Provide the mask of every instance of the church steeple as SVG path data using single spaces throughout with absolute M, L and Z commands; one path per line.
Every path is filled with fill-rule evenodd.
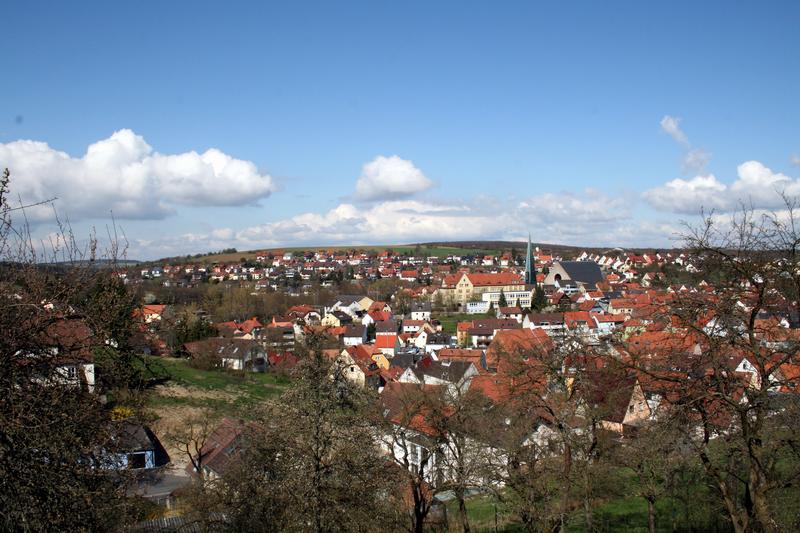
M 532 250 L 530 234 L 529 232 L 528 236 L 527 249 L 525 261 L 525 284 L 535 284 L 536 280 L 535 277 L 535 273 L 533 265 Z

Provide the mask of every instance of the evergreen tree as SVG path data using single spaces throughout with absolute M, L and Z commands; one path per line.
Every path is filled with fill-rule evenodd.
M 547 306 L 547 300 L 544 291 L 540 285 L 537 285 L 535 289 L 531 306 L 534 309 L 538 311 L 542 310 L 543 308 Z
M 507 307 L 507 300 L 503 290 L 501 290 L 498 302 L 498 307 Z

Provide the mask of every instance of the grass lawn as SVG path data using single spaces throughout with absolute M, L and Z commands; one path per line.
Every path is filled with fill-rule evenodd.
M 290 379 L 275 374 L 243 373 L 219 370 L 201 370 L 190 367 L 186 359 L 160 358 L 152 358 L 151 362 L 162 367 L 171 378 L 166 389 L 155 389 L 148 400 L 151 408 L 184 406 L 191 407 L 208 407 L 219 414 L 246 418 L 251 407 L 262 401 L 280 395 L 290 384 Z M 175 385 L 180 393 L 175 395 L 175 388 L 169 385 Z
M 496 501 L 494 495 L 486 495 L 472 496 L 467 499 L 467 512 L 471 527 L 474 531 L 483 532 L 494 532 L 496 524 L 498 532 L 511 532 L 522 531 L 520 525 L 515 522 L 514 518 L 505 508 L 504 504 Z M 457 502 L 453 499 L 446 503 L 449 529 L 451 531 L 459 531 L 460 527 Z
M 478 319 L 495 318 L 495 315 L 491 314 L 476 314 L 458 313 L 460 314 L 442 315 L 436 315 L 435 318 L 441 323 L 443 332 L 448 333 L 452 335 L 456 334 L 457 323 L 463 321 L 469 321 Z
M 602 532 L 613 532 L 618 531 L 647 533 L 648 529 L 647 505 L 644 499 L 636 497 L 621 497 L 596 505 L 594 509 L 595 530 Z M 686 516 L 685 504 L 665 497 L 656 501 L 656 527 L 658 532 L 703 530 L 724 533 L 731 531 L 729 525 L 723 520 L 719 520 L 712 513 L 705 516 L 701 509 L 688 509 L 692 516 Z M 494 496 L 487 494 L 467 498 L 467 511 L 472 529 L 481 532 L 495 532 L 495 512 L 497 517 L 497 531 L 507 533 L 523 531 L 522 527 L 514 513 L 501 502 L 496 502 Z M 578 533 L 586 530 L 584 514 L 582 510 L 576 510 L 568 517 L 567 532 Z M 450 531 L 458 531 L 459 527 L 457 502 L 453 499 L 446 503 Z

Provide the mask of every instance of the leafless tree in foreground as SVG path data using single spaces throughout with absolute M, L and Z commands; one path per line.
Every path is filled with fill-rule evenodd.
M 797 422 L 800 360 L 797 323 L 800 312 L 800 232 L 796 200 L 785 197 L 783 210 L 761 213 L 746 206 L 727 218 L 708 214 L 698 226 L 686 226 L 686 251 L 713 289 L 678 294 L 664 314 L 675 335 L 691 341 L 682 346 L 664 346 L 641 353 L 631 352 L 634 367 L 650 378 L 669 406 L 666 417 L 682 422 L 688 442 L 702 464 L 707 481 L 719 495 L 735 532 L 759 531 L 774 532 L 795 529 L 799 522 L 797 505 L 785 506 L 786 498 L 798 498 L 797 483 L 800 479 L 800 443 Z
M 108 467 L 118 442 L 112 429 L 110 407 L 125 394 L 126 385 L 120 381 L 108 390 L 92 392 L 89 382 L 78 363 L 95 356 L 99 382 L 115 379 L 114 373 L 133 375 L 123 366 L 129 361 L 128 342 L 132 334 L 123 328 L 131 326 L 129 300 L 119 281 L 112 278 L 109 269 L 95 268 L 92 263 L 102 255 L 94 238 L 81 250 L 67 227 L 43 249 L 34 243 L 25 220 L 25 208 L 10 205 L 10 174 L 7 169 L 0 179 L 0 359 L 0 530 L 112 530 L 130 514 L 130 501 L 124 498 L 126 476 Z M 103 404 L 99 392 L 109 393 L 109 403 Z M 105 359 L 108 364 L 100 366 L 98 359 Z

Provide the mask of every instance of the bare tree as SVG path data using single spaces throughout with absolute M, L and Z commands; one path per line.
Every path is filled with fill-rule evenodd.
M 689 341 L 682 349 L 668 346 L 632 354 L 634 365 L 660 385 L 673 417 L 682 417 L 693 449 L 702 463 L 708 481 L 721 497 L 733 528 L 738 532 L 758 530 L 773 532 L 789 527 L 776 504 L 782 491 L 793 488 L 800 477 L 800 462 L 796 424 L 789 423 L 785 413 L 797 412 L 799 354 L 796 330 L 787 326 L 796 322 L 800 309 L 800 232 L 797 227 L 796 200 L 785 197 L 783 211 L 760 213 L 746 205 L 729 217 L 706 215 L 699 226 L 687 226 L 685 253 L 714 289 L 678 294 L 666 314 L 675 335 Z
M 426 521 L 431 510 L 435 493 L 439 490 L 443 476 L 440 463 L 441 452 L 433 430 L 425 421 L 428 410 L 428 392 L 425 387 L 412 384 L 389 384 L 381 396 L 381 412 L 377 422 L 377 426 L 383 446 L 386 450 L 389 458 L 397 465 L 411 494 L 410 531 L 421 533 L 425 530 Z
M 205 460 L 210 452 L 207 445 L 218 424 L 219 420 L 210 409 L 204 409 L 199 413 L 195 414 L 177 423 L 165 433 L 165 438 L 172 443 L 184 455 L 191 465 L 198 478 L 202 483 L 205 477 Z
M 267 403 L 244 434 L 229 469 L 211 488 L 207 509 L 224 509 L 232 530 L 301 531 L 383 531 L 394 527 L 397 487 L 394 471 L 377 448 L 369 410 L 375 403 L 368 390 L 355 387 L 313 346 L 295 369 L 293 386 L 277 401 Z
M 104 255 L 93 236 L 84 248 L 79 247 L 68 226 L 46 243 L 35 243 L 24 216 L 29 206 L 16 207 L 9 204 L 10 175 L 7 169 L 0 179 L 0 359 L 0 528 L 7 530 L 109 530 L 127 518 L 132 502 L 124 497 L 128 475 L 115 469 L 119 441 L 111 423 L 110 408 L 133 399 L 127 392 L 131 381 L 105 379 L 116 374 L 134 376 L 134 369 L 124 367 L 133 360 L 128 342 L 132 320 L 125 310 L 129 300 L 109 268 L 99 268 L 96 264 Z M 117 248 L 112 244 L 107 256 L 112 267 Z M 109 402 L 103 403 L 101 393 L 108 394 Z M 23 222 L 12 221 L 12 214 Z

